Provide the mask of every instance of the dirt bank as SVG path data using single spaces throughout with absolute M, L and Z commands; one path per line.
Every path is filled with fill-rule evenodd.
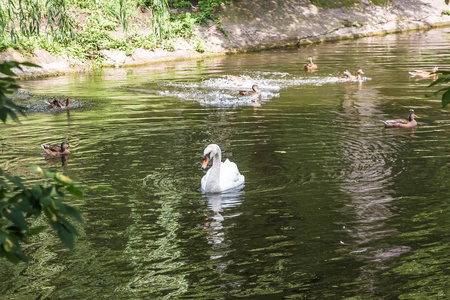
M 201 54 L 195 51 L 193 47 L 185 41 L 178 41 L 173 52 L 161 50 L 149 51 L 141 49 L 135 50 L 132 56 L 126 56 L 124 51 L 102 51 L 105 58 L 104 67 L 119 67 L 155 63 L 165 61 L 190 59 L 235 52 L 256 50 L 293 45 L 300 45 L 331 40 L 347 39 L 367 36 L 401 32 L 411 30 L 445 26 L 450 26 L 450 16 L 441 14 L 445 10 L 450 10 L 443 0 L 394 0 L 383 6 L 377 6 L 366 0 L 362 0 L 359 4 L 349 8 L 327 9 L 314 6 L 307 0 L 285 0 L 281 1 L 269 0 L 232 0 L 232 6 L 222 7 L 220 13 L 223 27 L 228 34 L 228 38 L 212 22 L 207 26 L 198 29 L 197 34 L 206 41 L 206 52 Z M 41 65 L 41 69 L 24 68 L 23 72 L 18 73 L 20 77 L 29 77 L 55 75 L 72 72 L 79 72 L 93 69 L 90 65 L 65 57 L 56 57 L 43 50 L 36 51 L 29 56 L 23 56 L 18 52 L 10 49 L 0 55 L 0 61 L 6 60 L 29 61 Z

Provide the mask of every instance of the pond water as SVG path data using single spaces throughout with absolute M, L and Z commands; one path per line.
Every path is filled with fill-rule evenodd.
M 450 70 L 450 28 L 424 31 L 206 59 L 160 64 L 136 68 L 106 69 L 101 72 L 24 81 L 19 84 L 35 96 L 18 102 L 30 108 L 27 119 L 0 126 L 1 167 L 14 175 L 34 177 L 26 166 L 32 162 L 46 168 L 56 168 L 83 185 L 108 185 L 114 192 L 86 190 L 83 201 L 67 197 L 65 201 L 80 208 L 86 221 L 73 253 L 64 249 L 51 232 L 43 234 L 27 251 L 31 263 L 15 265 L 0 261 L 0 293 L 8 299 L 156 299 L 160 298 L 199 299 L 251 298 L 256 299 L 440 299 L 450 295 L 449 180 L 449 111 L 441 107 L 440 97 L 423 98 L 435 89 L 426 87 L 433 79 L 411 79 L 407 71 L 438 66 L 443 70 Z M 219 144 L 223 157 L 236 163 L 246 180 L 243 188 L 220 194 L 202 194 L 200 187 L 203 149 L 210 143 Z M 73 146 L 66 160 L 42 157 L 40 143 L 58 143 L 68 140 Z M 386 129 L 379 120 L 406 117 L 413 108 L 419 117 L 417 129 Z M 53 112 L 44 104 L 44 98 L 75 98 L 72 109 Z M 346 68 L 354 74 L 359 67 L 365 72 L 360 82 L 340 82 L 336 79 Z M 260 101 L 237 95 L 237 89 L 250 90 L 253 81 L 263 90 Z M 240 85 L 232 84 L 220 75 L 246 75 L 255 79 Z M 309 55 L 319 67 L 317 72 L 305 73 L 302 68 Z

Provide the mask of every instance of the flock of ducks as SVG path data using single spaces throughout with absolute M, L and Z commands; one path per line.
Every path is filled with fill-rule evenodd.
M 218 193 L 238 187 L 245 183 L 245 177 L 240 173 L 236 164 L 226 159 L 223 163 L 221 160 L 221 150 L 219 146 L 215 144 L 210 144 L 204 149 L 202 169 L 206 169 L 210 161 L 212 161 L 212 166 L 203 177 L 201 181 L 201 188 L 203 192 L 210 193 Z M 411 110 L 407 119 L 383 120 L 379 120 L 384 124 L 386 128 L 412 128 L 417 126 L 414 110 Z M 68 149 L 70 145 L 67 141 L 63 141 L 60 146 L 56 145 L 49 145 L 45 144 L 41 145 L 46 155 L 55 156 L 63 156 L 71 154 Z M 435 76 L 439 67 L 433 67 L 431 72 L 420 70 L 415 70 L 408 73 L 414 77 L 428 78 Z M 51 101 L 46 101 L 53 109 L 70 108 L 70 103 L 75 99 L 67 98 L 65 102 L 55 99 Z M 353 75 L 347 70 L 343 72 L 343 76 L 338 78 L 341 81 L 360 81 L 364 72 L 359 68 L 357 77 Z M 241 84 L 249 80 L 254 80 L 248 76 L 223 75 L 222 77 L 234 83 Z M 253 84 L 252 91 L 246 91 L 242 90 L 238 91 L 239 95 L 250 96 L 260 96 L 261 92 L 257 84 Z M 307 62 L 304 66 L 304 71 L 314 71 L 318 69 L 317 65 L 313 62 L 312 57 L 308 57 Z
M 202 169 L 205 169 L 210 161 L 212 161 L 212 166 L 203 177 L 201 181 L 201 188 L 203 192 L 210 193 L 218 193 L 239 187 L 245 183 L 245 177 L 240 173 L 236 164 L 226 159 L 223 163 L 221 160 L 221 150 L 219 146 L 215 144 L 210 144 L 204 149 Z M 413 128 L 417 126 L 414 110 L 411 110 L 407 119 L 383 120 L 379 120 L 384 124 L 386 128 Z M 362 80 L 363 70 L 359 69 L 356 76 L 353 75 L 347 70 L 343 72 L 343 76 L 338 78 L 339 81 L 358 81 Z M 420 70 L 409 72 L 410 76 L 416 77 L 427 78 L 436 76 L 435 71 L 436 73 L 439 67 L 433 67 L 431 72 Z M 224 75 L 223 77 L 235 83 L 243 83 L 247 80 L 251 80 L 250 76 L 240 77 L 233 75 Z M 239 95 L 254 96 L 260 94 L 259 86 L 254 84 L 251 91 L 239 91 Z M 318 69 L 317 65 L 313 62 L 312 57 L 308 57 L 307 62 L 304 66 L 304 71 L 314 71 Z

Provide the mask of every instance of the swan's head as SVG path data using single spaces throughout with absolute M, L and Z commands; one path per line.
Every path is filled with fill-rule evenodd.
M 202 169 L 205 169 L 207 166 L 209 161 L 219 152 L 220 152 L 220 148 L 218 145 L 214 144 L 211 144 L 207 146 L 204 151 L 203 160 Z

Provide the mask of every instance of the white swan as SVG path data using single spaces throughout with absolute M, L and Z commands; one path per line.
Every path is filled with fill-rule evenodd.
M 225 162 L 221 162 L 221 150 L 219 146 L 215 144 L 210 144 L 205 148 L 204 153 L 202 169 L 207 167 L 209 160 L 212 160 L 212 166 L 201 180 L 201 188 L 203 192 L 210 193 L 219 193 L 239 186 L 245 183 L 245 177 L 240 173 L 236 164 L 226 159 Z

